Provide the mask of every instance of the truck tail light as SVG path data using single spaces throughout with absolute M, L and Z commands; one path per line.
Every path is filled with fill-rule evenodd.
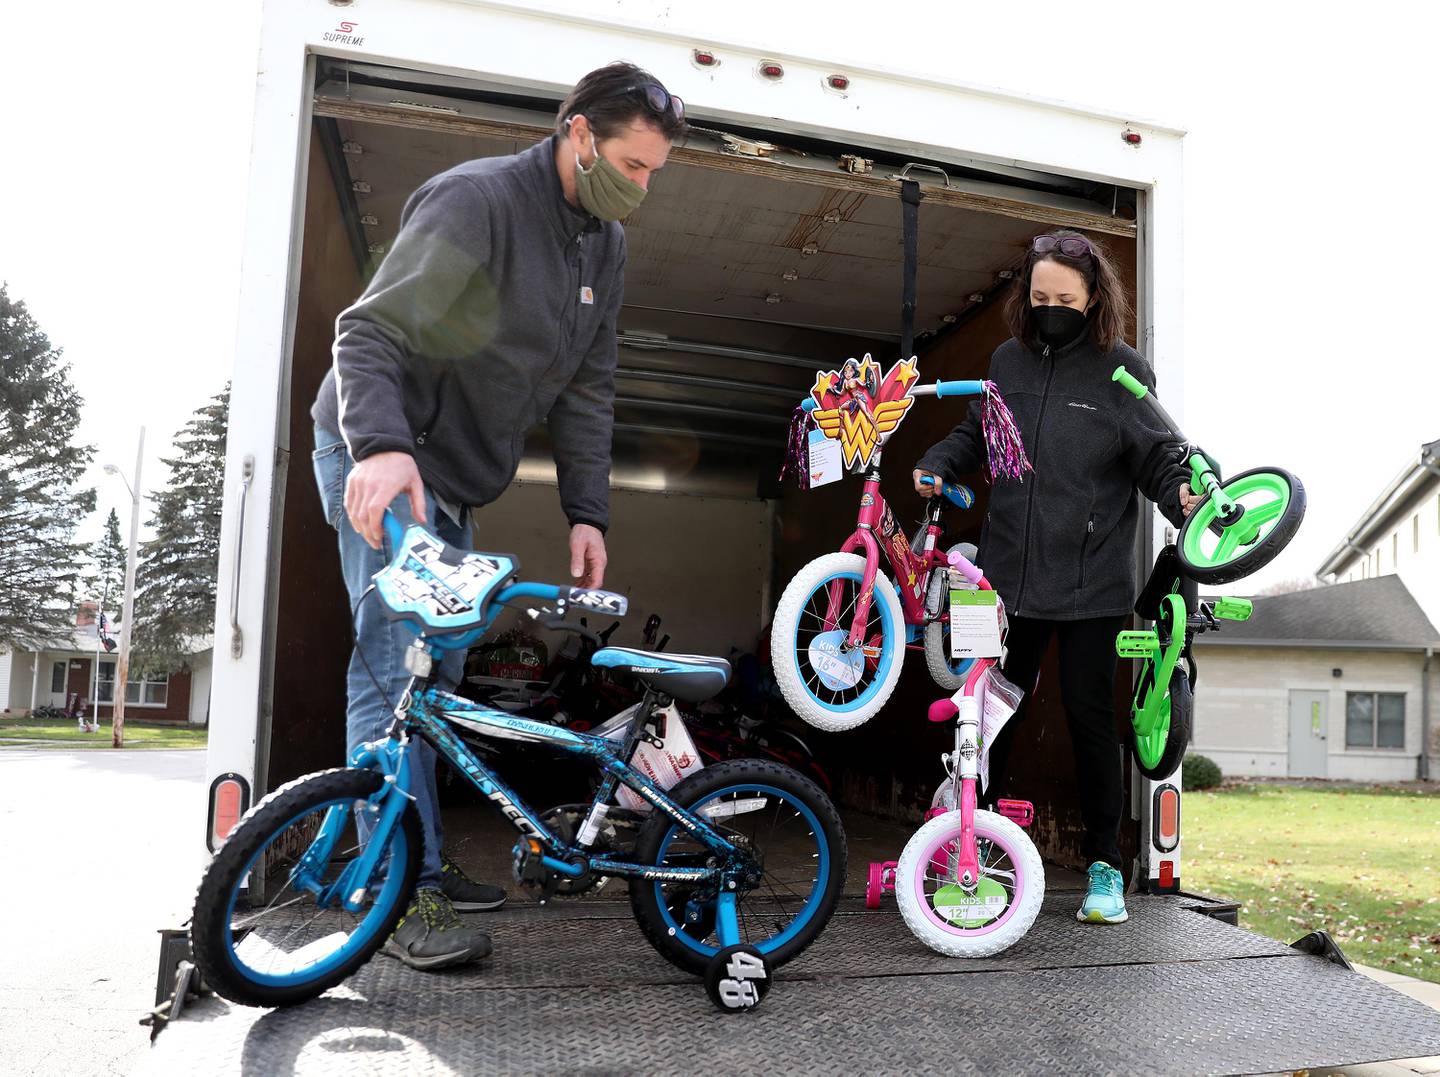
M 842 74 L 833 74 L 827 78 L 827 84 L 831 89 L 842 92 L 848 89 L 851 80 L 846 76 Z
M 230 834 L 249 806 L 250 790 L 247 780 L 236 773 L 226 773 L 218 776 L 211 784 L 209 798 L 209 821 L 207 829 L 207 847 L 214 853 Z
M 710 67 L 716 65 L 717 59 L 714 53 L 707 50 L 697 49 L 692 52 L 693 62 L 697 65 L 703 67 Z
M 1180 838 L 1180 794 L 1178 788 L 1172 784 L 1166 783 L 1157 787 L 1153 793 L 1152 830 L 1152 838 L 1155 848 L 1162 852 L 1171 852 L 1178 846 Z
M 762 61 L 758 69 L 760 75 L 768 79 L 778 80 L 784 76 L 784 70 L 781 64 L 771 61 Z

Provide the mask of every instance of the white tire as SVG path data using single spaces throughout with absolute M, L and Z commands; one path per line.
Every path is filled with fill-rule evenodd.
M 924 650 L 928 671 L 937 686 L 952 692 L 962 687 L 968 673 L 957 675 L 952 668 L 944 620 L 937 620 L 926 625 L 923 633 Z M 948 572 L 937 569 L 932 574 L 927 595 L 926 609 L 933 608 L 937 591 L 943 590 L 948 584 Z M 961 543 L 950 547 L 950 551 L 959 550 L 965 557 L 973 562 L 978 550 L 972 543 Z M 948 596 L 940 607 L 948 613 Z
M 857 554 L 833 553 L 815 559 L 800 570 L 785 589 L 777 608 L 771 632 L 772 671 L 788 705 L 803 721 L 824 731 L 835 732 L 856 728 L 875 715 L 888 700 L 900 676 L 905 650 L 905 621 L 901 604 L 892 584 L 883 572 L 876 572 L 872 610 L 884 621 L 888 618 L 890 630 L 883 646 L 889 653 L 888 663 L 882 658 L 881 674 L 860 697 L 865 702 L 850 705 L 845 709 L 825 704 L 810 690 L 799 667 L 796 650 L 801 618 L 808 600 L 821 584 L 841 574 L 863 579 L 865 559 Z
M 943 927 L 922 903 L 928 900 L 916 891 L 916 875 L 929 869 L 927 853 L 946 833 L 959 832 L 960 816 L 957 811 L 936 817 L 920 828 L 906 844 L 895 871 L 895 894 L 902 917 L 913 934 L 932 950 L 952 957 L 973 958 L 987 957 L 1006 950 L 1020 940 L 1031 928 L 1043 901 L 1045 886 L 1043 862 L 1030 839 L 1018 825 L 995 813 L 978 809 L 975 814 L 976 839 L 990 839 L 1008 852 L 1018 879 L 1019 898 L 996 925 L 970 930 Z

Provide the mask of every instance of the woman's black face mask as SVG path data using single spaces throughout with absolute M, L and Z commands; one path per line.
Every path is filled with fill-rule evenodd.
M 1077 338 L 1085 329 L 1087 318 L 1085 313 L 1072 307 L 1061 305 L 1033 306 L 1030 313 L 1034 319 L 1037 335 L 1042 343 L 1052 347 L 1059 347 L 1068 344 Z

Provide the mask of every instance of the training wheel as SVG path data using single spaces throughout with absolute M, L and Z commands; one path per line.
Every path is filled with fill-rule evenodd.
M 883 894 L 893 892 L 895 885 L 895 873 L 897 862 L 889 861 L 887 862 L 871 862 L 869 865 L 865 898 L 865 904 L 868 909 L 877 909 L 881 907 Z
M 748 944 L 736 944 L 722 949 L 709 961 L 704 977 L 706 990 L 713 1004 L 723 1013 L 735 1013 L 753 1010 L 758 1007 L 772 984 L 770 962 L 753 946 Z

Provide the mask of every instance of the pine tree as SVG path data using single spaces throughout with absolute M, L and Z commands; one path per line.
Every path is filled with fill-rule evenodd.
M 229 386 L 193 415 L 174 440 L 178 455 L 162 461 L 171 471 L 167 486 L 152 498 L 153 509 L 149 522 L 154 537 L 141 544 L 131 642 L 134 671 L 168 672 L 181 668 L 194 642 L 213 631 L 221 517 Z
M 86 556 L 83 546 L 75 541 L 76 524 L 95 508 L 95 491 L 77 486 L 94 452 L 93 446 L 74 444 L 82 401 L 70 380 L 70 368 L 20 301 L 11 298 L 5 285 L 0 283 L 0 649 L 26 650 L 71 640 Z
M 114 624 L 118 624 L 123 600 L 127 555 L 127 547 L 121 536 L 119 520 L 116 511 L 112 508 L 106 521 L 101 539 L 96 543 L 92 551 L 94 575 L 88 586 L 94 601 L 103 604 L 103 610 Z

